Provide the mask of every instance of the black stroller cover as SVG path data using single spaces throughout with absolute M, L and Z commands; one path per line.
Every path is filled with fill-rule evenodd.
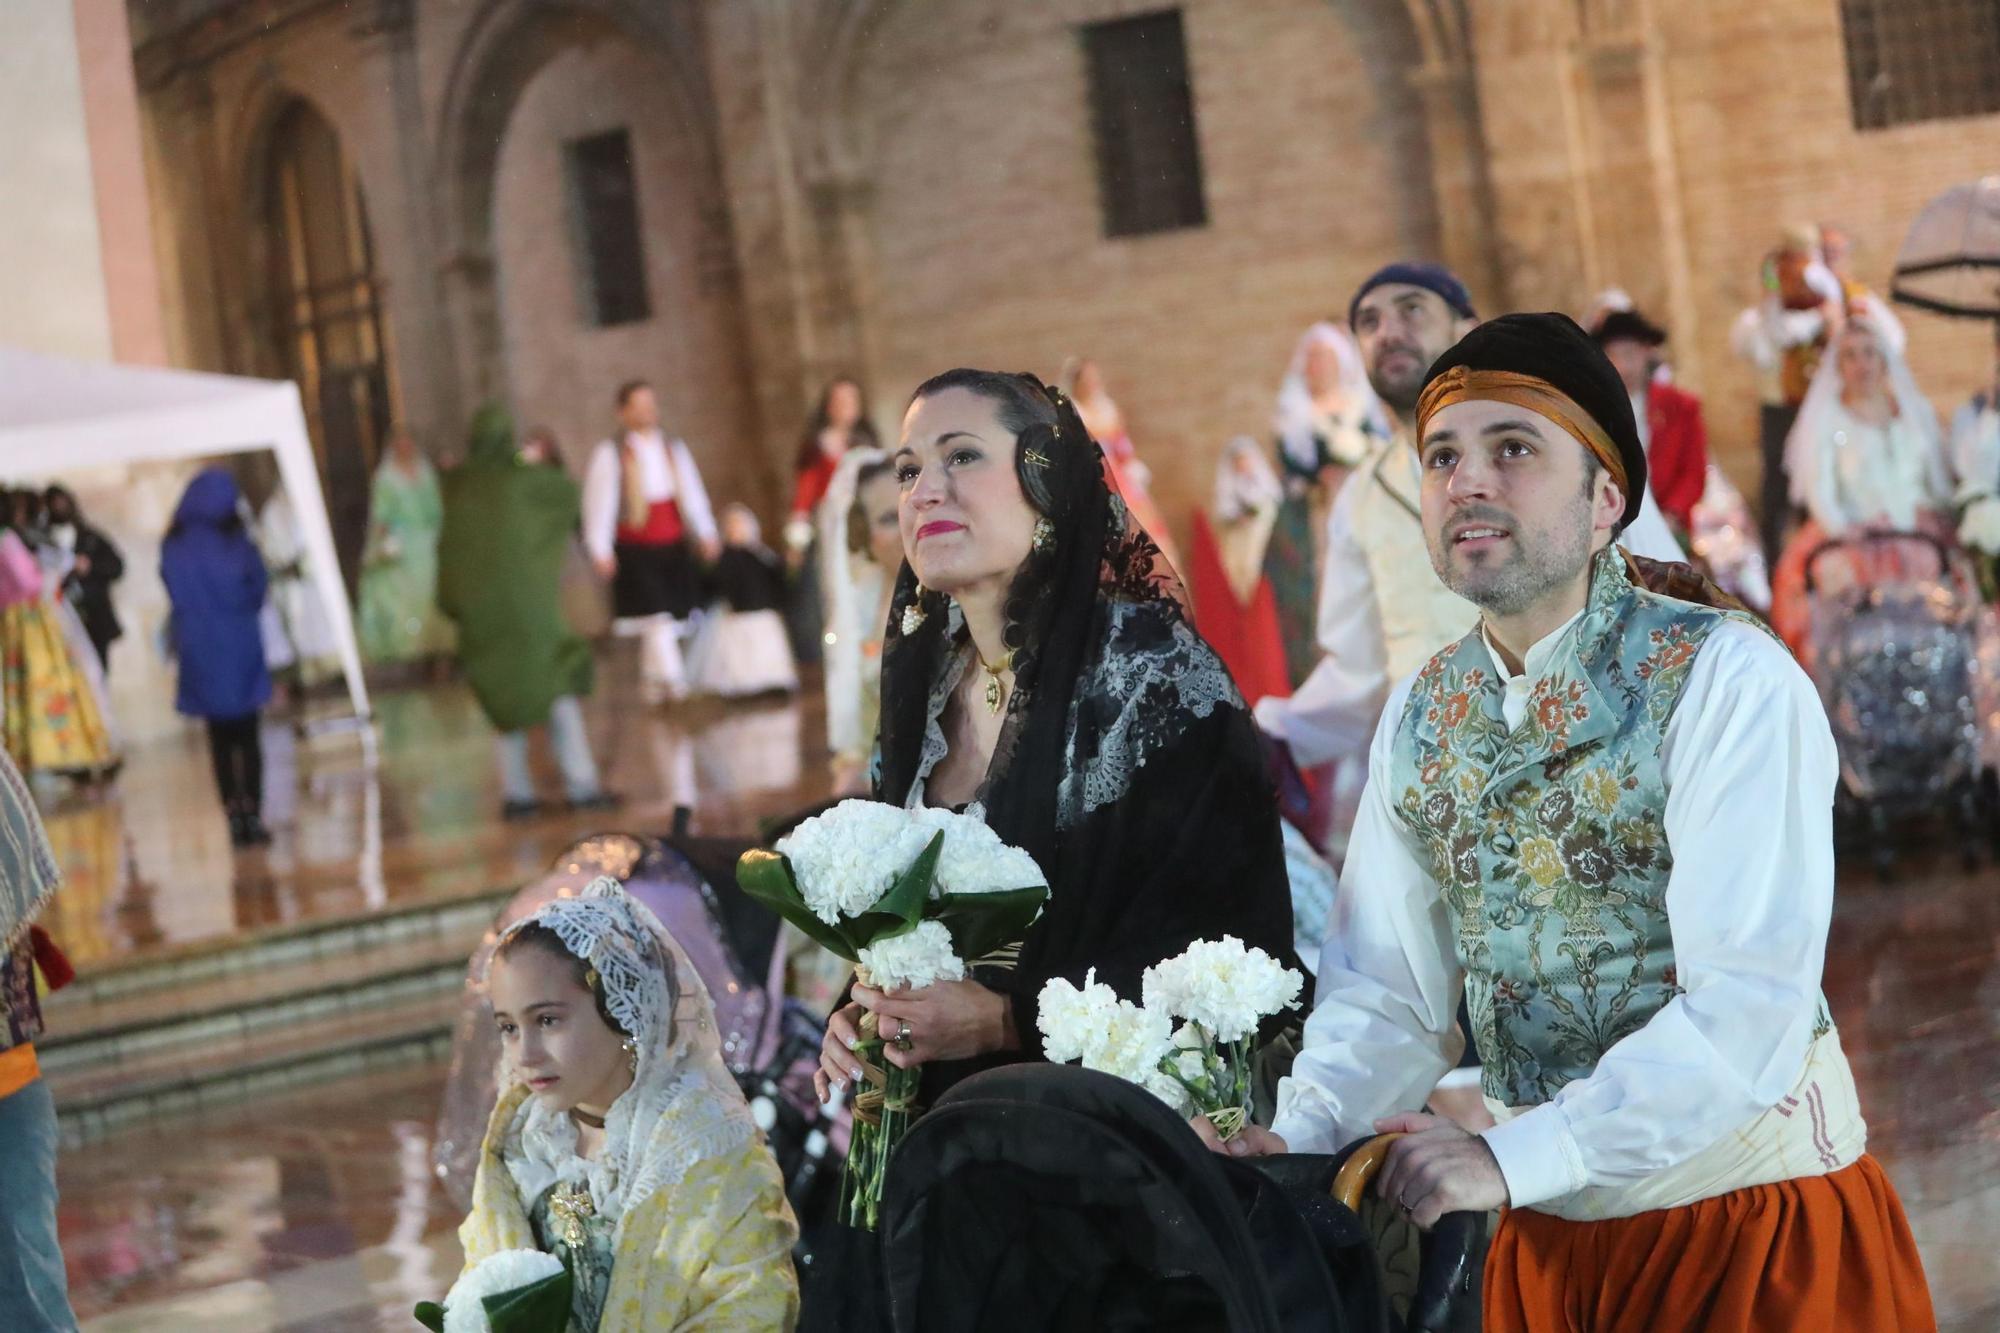
M 913 1127 L 891 1164 L 880 1239 L 893 1328 L 897 1330 L 1130 1330 L 1367 1331 L 1392 1329 L 1367 1231 L 1325 1192 L 1339 1161 L 1329 1157 L 1271 1158 L 1269 1171 L 1209 1152 L 1184 1122 L 1152 1094 L 1121 1079 L 1069 1066 L 1030 1063 L 982 1073 L 959 1084 Z

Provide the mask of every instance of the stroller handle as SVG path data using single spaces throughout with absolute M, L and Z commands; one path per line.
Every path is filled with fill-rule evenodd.
M 1928 546 L 1936 556 L 1940 579 L 1949 577 L 1953 566 L 1951 551 L 1943 541 L 1929 532 L 1917 530 L 1901 531 L 1878 530 L 1858 532 L 1850 535 L 1828 538 L 1811 549 L 1805 561 L 1805 585 L 1808 596 L 1817 591 L 1817 568 L 1822 557 L 1832 552 L 1866 546 L 1876 546 L 1894 543 L 1912 542 Z
M 1364 1193 L 1384 1164 L 1390 1146 L 1403 1134 L 1384 1134 L 1371 1139 L 1355 1150 L 1339 1168 L 1331 1191 L 1334 1198 L 1351 1211 L 1359 1213 Z

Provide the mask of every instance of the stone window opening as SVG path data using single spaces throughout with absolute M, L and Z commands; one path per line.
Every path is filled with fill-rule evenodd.
M 629 130 L 621 128 L 572 141 L 565 146 L 565 163 L 582 308 L 586 323 L 599 328 L 646 321 L 651 312 Z
M 1199 143 L 1182 17 L 1178 9 L 1083 25 L 1080 32 L 1086 63 L 1104 233 L 1108 238 L 1130 237 L 1206 226 L 1207 216 Z
M 1840 0 L 1852 123 L 1857 130 L 1873 130 L 1928 121 L 1985 115 L 2000 111 L 2000 4 L 1993 0 Z

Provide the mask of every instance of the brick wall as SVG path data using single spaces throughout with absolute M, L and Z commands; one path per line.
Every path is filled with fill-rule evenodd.
M 1421 111 L 1402 73 L 1415 61 L 1395 6 L 1303 0 L 1194 0 L 1183 7 L 1209 214 L 1207 227 L 1132 239 L 1103 239 L 1078 23 L 1143 7 L 1081 1 L 1027 7 L 994 0 L 934 0 L 894 11 L 875 31 L 858 72 L 859 140 L 871 155 L 875 389 L 887 417 L 923 376 L 959 363 L 1054 374 L 1069 354 L 1097 358 L 1156 477 L 1155 492 L 1176 526 L 1206 497 L 1219 447 L 1237 432 L 1267 437 L 1272 404 L 1293 341 L 1308 322 L 1343 309 L 1356 281 L 1390 257 L 1435 252 L 1436 227 Z
M 627 379 L 648 378 L 657 388 L 668 432 L 682 435 L 693 447 L 716 505 L 738 498 L 771 515 L 778 505 L 777 479 L 750 437 L 746 373 L 733 285 L 704 274 L 704 219 L 685 182 L 697 169 L 694 143 L 653 59 L 620 42 L 599 42 L 561 54 L 533 78 L 510 120 L 501 153 L 495 196 L 495 234 L 510 389 L 522 428 L 538 423 L 555 427 L 576 467 L 613 424 L 615 388 Z M 591 327 L 584 316 L 582 261 L 571 231 L 562 149 L 569 140 L 622 127 L 630 133 L 651 309 L 649 320 L 606 328 Z
M 722 493 L 776 506 L 798 404 L 828 368 L 857 368 L 871 383 L 885 427 L 914 382 L 960 361 L 1053 373 L 1073 353 L 1101 361 L 1176 524 L 1206 495 L 1216 450 L 1233 433 L 1263 435 L 1290 343 L 1309 320 L 1340 310 L 1356 279 L 1387 257 L 1438 252 L 1441 227 L 1423 106 L 1408 77 L 1421 61 L 1401 0 L 1187 0 L 1183 7 L 1211 220 L 1202 229 L 1112 242 L 1102 237 L 1077 23 L 1158 8 L 1154 0 L 871 2 L 853 68 L 826 79 L 824 35 L 862 0 L 818 0 L 782 10 L 719 5 L 669 32 L 625 0 L 586 0 L 558 11 L 506 0 L 421 0 L 404 67 L 394 39 L 364 36 L 337 5 L 228 49 L 203 68 L 206 100 L 173 90 L 148 95 L 149 135 L 181 358 L 207 367 L 245 364 L 245 252 L 248 159 L 262 112 L 279 93 L 305 95 L 337 129 L 361 179 L 386 287 L 402 409 L 435 439 L 458 433 L 442 383 L 468 357 L 464 322 L 439 323 L 437 274 L 466 257 L 447 252 L 446 92 L 479 34 L 531 64 L 508 24 L 529 20 L 534 49 L 564 51 L 535 77 L 506 124 L 495 237 L 510 388 L 523 419 L 548 420 L 578 450 L 604 428 L 609 387 L 631 373 L 660 380 L 673 423 L 699 445 Z M 1837 7 L 1831 0 L 1703 0 L 1616 6 L 1511 0 L 1474 7 L 1470 68 L 1481 106 L 1494 208 L 1459 190 L 1452 225 L 1489 237 L 1516 307 L 1579 309 L 1602 284 L 1624 285 L 1673 328 L 1684 379 L 1709 397 L 1717 453 L 1743 482 L 1752 478 L 1752 382 L 1726 349 L 1730 321 L 1753 295 L 1756 262 L 1789 221 L 1832 220 L 1854 233 L 1858 274 L 1882 287 L 1905 224 L 1929 196 L 2000 163 L 2000 116 L 1859 134 L 1850 128 Z M 612 332 L 580 327 L 557 152 L 563 137 L 616 123 L 635 130 L 656 318 Z M 1987 330 L 1909 313 L 1916 374 L 1945 413 L 1991 370 Z M 696 178 L 708 135 L 720 143 L 725 220 Z M 831 172 L 813 149 L 822 122 L 856 151 Z M 398 104 L 392 73 L 407 67 L 416 90 Z M 710 283 L 718 250 L 735 261 L 735 276 Z M 703 68 L 706 92 L 673 79 Z M 203 194 L 201 152 L 218 180 Z

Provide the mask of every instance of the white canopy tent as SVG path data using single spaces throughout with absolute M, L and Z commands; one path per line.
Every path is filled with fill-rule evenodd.
M 297 518 L 319 596 L 331 625 L 356 717 L 367 719 L 369 705 L 352 621 L 298 390 L 291 382 L 67 360 L 0 346 L 0 479 L 52 478 L 85 468 L 147 460 L 180 459 L 271 450 Z

